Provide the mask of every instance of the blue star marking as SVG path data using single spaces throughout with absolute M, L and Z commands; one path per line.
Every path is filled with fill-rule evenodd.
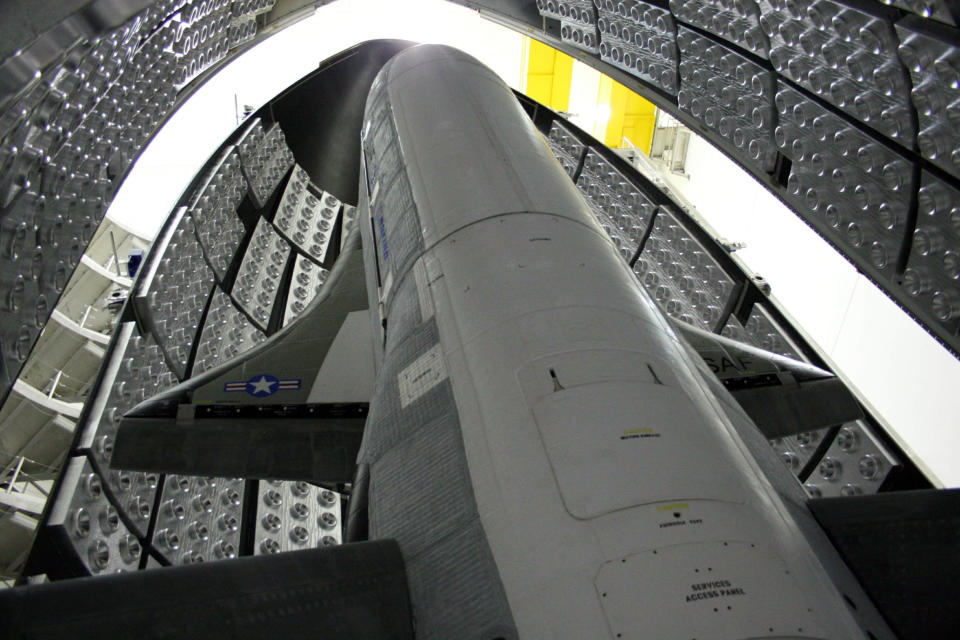
M 276 377 L 265 374 L 259 376 L 255 376 L 248 381 L 246 385 L 246 392 L 255 397 L 265 397 L 276 393 L 279 381 Z

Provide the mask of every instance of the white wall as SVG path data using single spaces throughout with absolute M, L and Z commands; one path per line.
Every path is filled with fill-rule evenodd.
M 912 451 L 932 480 L 950 488 L 960 486 L 960 468 L 952 458 L 960 452 L 960 362 L 774 196 L 703 139 L 695 136 L 688 151 L 686 170 L 690 179 L 671 177 L 669 181 L 693 203 L 704 218 L 727 240 L 745 242 L 747 246 L 736 253 L 749 267 L 770 281 L 775 298 L 877 411 L 905 451 Z

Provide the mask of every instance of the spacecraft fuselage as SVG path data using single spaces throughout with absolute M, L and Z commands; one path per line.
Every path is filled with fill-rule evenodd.
M 494 73 L 467 55 L 447 47 L 419 46 L 398 54 L 380 73 L 368 97 L 363 135 L 360 216 L 375 341 L 383 348 L 359 461 L 370 468 L 370 538 L 397 538 L 404 553 L 418 637 L 657 638 L 863 637 L 865 632 L 743 439 L 743 421 L 683 344 L 636 280 L 506 85 Z

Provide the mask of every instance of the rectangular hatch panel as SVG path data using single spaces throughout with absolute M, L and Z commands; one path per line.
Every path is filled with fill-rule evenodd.
M 610 350 L 590 350 L 545 357 L 521 370 L 520 381 L 530 404 L 566 510 L 575 518 L 588 519 L 635 506 L 677 499 L 711 499 L 737 501 L 744 494 L 727 456 L 722 455 L 730 445 L 720 441 L 720 425 L 708 423 L 696 410 L 689 397 L 673 381 L 665 364 L 645 353 Z M 625 356 L 633 360 L 631 379 L 612 379 L 610 371 L 623 370 Z M 603 372 L 593 384 L 582 372 Z M 603 366 L 603 359 L 612 361 L 609 367 Z M 567 386 L 574 379 L 577 386 Z
M 826 637 L 823 629 L 810 620 L 816 615 L 804 593 L 780 559 L 773 552 L 753 543 L 721 541 L 671 546 L 612 560 L 602 565 L 595 581 L 598 596 L 614 637 L 624 640 L 640 638 L 714 640 L 777 638 L 813 639 Z M 651 584 L 650 576 L 656 576 L 655 588 L 642 588 L 637 585 Z

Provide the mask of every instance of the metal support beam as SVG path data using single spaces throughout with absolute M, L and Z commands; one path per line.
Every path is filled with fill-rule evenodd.
M 0 505 L 6 506 L 31 514 L 38 515 L 42 514 L 46 501 L 46 497 L 5 490 L 0 491 Z
M 70 403 L 49 397 L 45 394 L 19 379 L 14 382 L 13 391 L 30 401 L 53 412 L 75 419 L 78 419 L 83 406 L 82 402 Z

